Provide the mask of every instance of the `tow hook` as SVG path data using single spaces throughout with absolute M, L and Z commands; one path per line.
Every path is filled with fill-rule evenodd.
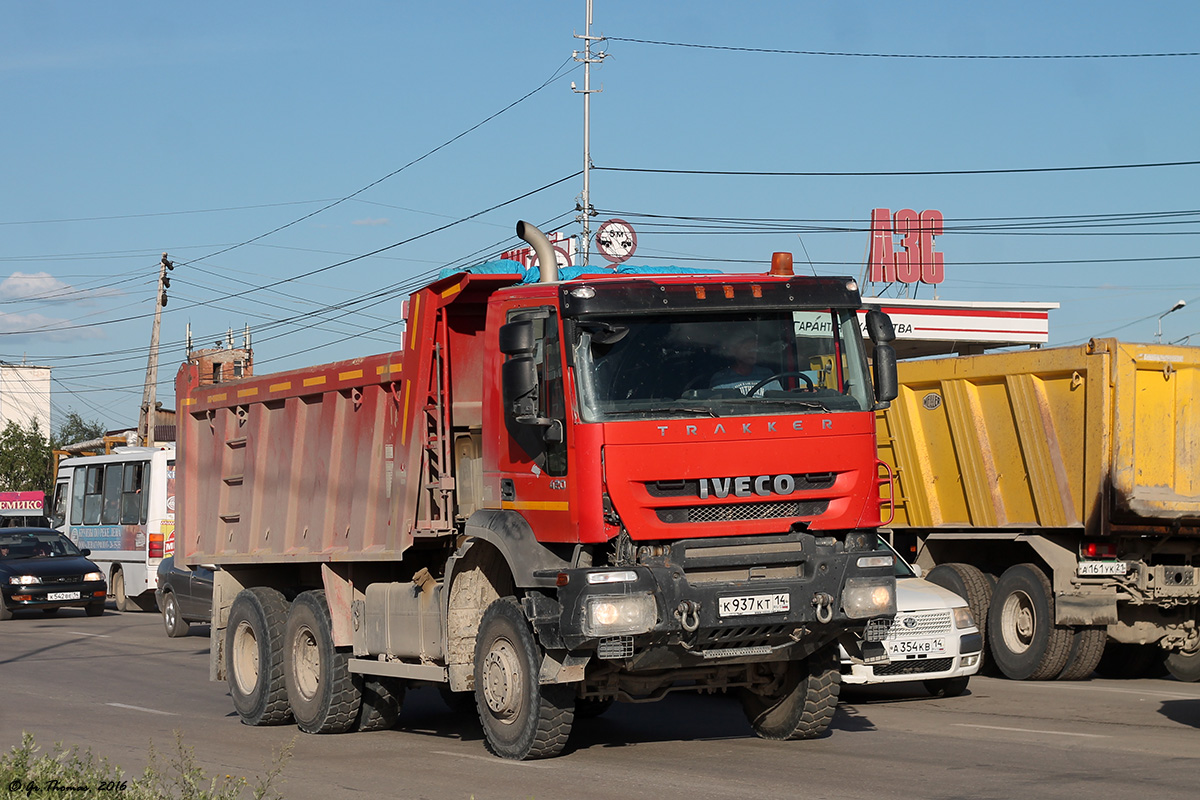
M 699 603 L 691 600 L 682 600 L 674 612 L 675 617 L 679 619 L 684 630 L 690 633 L 696 631 L 699 626 L 698 612 L 699 612 Z
M 819 622 L 823 623 L 827 623 L 831 621 L 833 617 L 833 597 L 827 593 L 819 592 L 812 596 L 812 604 L 816 610 L 816 617 Z

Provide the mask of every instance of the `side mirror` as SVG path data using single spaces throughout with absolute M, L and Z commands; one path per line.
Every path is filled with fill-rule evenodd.
M 890 344 L 878 343 L 875 348 L 873 365 L 876 402 L 876 409 L 887 409 L 890 405 L 890 401 L 895 399 L 898 395 L 897 359 L 894 348 Z
M 889 316 L 879 309 L 870 309 L 866 315 L 866 321 L 869 337 L 875 345 L 891 343 L 895 338 L 895 332 L 893 324 Z
M 536 348 L 536 341 L 533 320 L 526 319 L 508 323 L 502 326 L 498 333 L 498 347 L 501 353 L 507 355 L 532 354 Z
M 536 415 L 538 407 L 538 384 L 536 366 L 532 356 L 519 355 L 506 360 L 501 367 L 502 391 L 506 415 L 519 419 Z
M 92 551 L 88 548 L 84 548 L 79 552 L 85 557 L 90 556 L 90 555 Z

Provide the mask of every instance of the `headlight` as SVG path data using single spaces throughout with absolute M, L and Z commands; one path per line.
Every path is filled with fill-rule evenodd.
M 9 583 L 15 585 L 19 585 L 40 584 L 42 581 L 40 577 L 31 575 L 25 575 L 21 576 L 14 576 L 10 578 Z
M 954 621 L 955 627 L 961 629 L 970 628 L 976 626 L 970 611 L 968 607 L 953 608 Z
M 103 573 L 97 571 L 95 572 L 89 572 L 83 576 L 83 581 L 88 582 L 103 581 L 104 577 Z
M 857 619 L 883 615 L 895 615 L 896 609 L 895 578 L 848 578 L 845 583 L 842 600 L 843 608 L 848 617 Z
M 591 637 L 600 637 L 641 634 L 652 630 L 657 619 L 657 608 L 653 596 L 648 593 L 627 595 L 604 595 L 586 598 L 582 628 L 584 635 Z

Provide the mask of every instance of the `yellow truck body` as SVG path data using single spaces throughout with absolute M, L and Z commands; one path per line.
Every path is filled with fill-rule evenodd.
M 1020 654 L 1042 642 L 1030 626 L 1038 620 L 1031 586 L 1039 569 L 1049 583 L 1050 624 L 1070 633 L 1101 628 L 1121 643 L 1156 643 L 1200 670 L 1200 348 L 1094 339 L 1085 345 L 900 363 L 899 396 L 876 416 L 880 458 L 891 470 L 892 528 L 898 543 L 913 548 L 918 563 L 963 593 L 975 593 L 973 609 L 996 626 L 988 640 L 994 644 L 1010 624 L 1008 648 Z M 1002 599 L 990 597 L 992 584 L 1019 565 L 1026 581 L 1007 618 L 988 611 Z M 995 587 L 1007 603 L 1008 584 Z

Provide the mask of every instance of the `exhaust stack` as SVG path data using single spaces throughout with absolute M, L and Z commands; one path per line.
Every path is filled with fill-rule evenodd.
M 536 226 L 520 220 L 515 227 L 518 237 L 530 244 L 537 255 L 540 275 L 539 282 L 556 282 L 558 278 L 557 260 L 555 252 L 547 237 Z

